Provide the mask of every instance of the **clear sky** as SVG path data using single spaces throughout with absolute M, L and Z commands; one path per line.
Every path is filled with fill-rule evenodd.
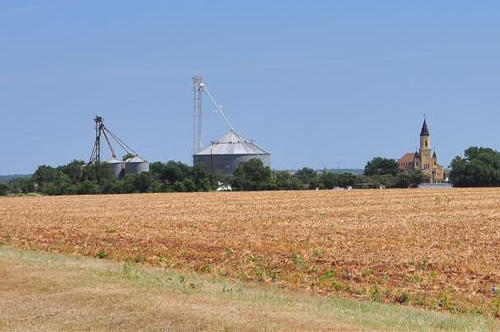
M 447 166 L 452 158 L 471 145 L 499 148 L 500 134 L 500 3 L 496 1 L 355 1 L 76 1 L 60 0 L 42 1 L 2 0 L 0 7 L 0 174 L 32 172 L 40 164 L 59 165 L 74 159 L 88 160 L 93 142 L 93 117 L 96 113 L 103 116 L 108 127 L 150 161 L 175 159 L 191 164 L 193 102 L 191 78 L 196 72 L 202 76 L 237 131 L 272 152 L 272 168 L 287 169 L 309 166 L 316 168 L 360 168 L 374 156 L 398 158 L 418 145 L 420 128 L 425 112 L 440 164 Z M 203 140 L 207 144 L 225 132 L 224 124 L 207 102 L 204 117 Z

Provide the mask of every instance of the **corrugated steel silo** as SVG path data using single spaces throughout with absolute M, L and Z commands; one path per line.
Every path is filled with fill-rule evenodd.
M 125 174 L 139 174 L 145 172 L 149 172 L 149 162 L 137 156 L 125 160 Z
M 252 141 L 247 139 L 233 130 L 231 130 L 208 146 L 203 148 L 193 155 L 193 165 L 204 167 L 213 173 L 218 173 L 226 176 L 231 175 L 238 167 L 240 163 L 248 161 L 252 159 L 259 159 L 263 162 L 264 166 L 270 166 L 271 158 L 271 154 Z
M 122 176 L 122 172 L 124 169 L 124 162 L 116 159 L 115 158 L 111 158 L 105 163 L 107 163 L 111 173 L 115 178 L 119 178 Z

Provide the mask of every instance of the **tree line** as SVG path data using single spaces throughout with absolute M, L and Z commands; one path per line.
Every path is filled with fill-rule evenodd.
M 295 172 L 281 171 L 273 171 L 257 159 L 242 163 L 231 176 L 225 177 L 211 173 L 205 168 L 189 166 L 180 162 L 170 161 L 166 163 L 156 162 L 150 164 L 150 171 L 136 175 L 126 175 L 121 179 L 114 179 L 106 163 L 87 165 L 82 161 L 75 160 L 65 165 L 55 167 L 40 165 L 31 178 L 18 178 L 5 183 L 0 183 L 0 195 L 37 193 L 48 195 L 105 194 L 159 192 L 196 192 L 211 191 L 229 188 L 240 191 L 265 190 L 289 190 L 351 188 L 408 188 L 429 180 L 419 170 L 403 171 L 399 169 L 396 160 L 387 158 L 377 157 L 367 162 L 363 174 L 339 173 L 326 170 L 318 171 L 308 167 L 304 167 Z M 456 156 L 451 163 L 450 182 L 457 187 L 500 186 L 500 153 L 490 148 L 472 147 L 465 151 L 464 156 Z
M 327 170 L 317 171 L 308 167 L 304 167 L 295 172 L 283 171 L 274 171 L 264 166 L 261 160 L 253 159 L 241 164 L 232 175 L 226 177 L 216 174 L 211 174 L 206 168 L 189 166 L 180 162 L 170 161 L 166 163 L 156 162 L 150 164 L 150 171 L 136 175 L 129 174 L 120 179 L 114 179 L 106 163 L 86 165 L 83 161 L 75 160 L 65 165 L 54 167 L 45 165 L 39 166 L 31 178 L 19 178 L 0 185 L 0 194 L 15 194 L 38 193 L 46 195 L 104 194 L 127 193 L 160 192 L 198 192 L 230 189 L 240 191 L 326 189 L 354 187 L 375 187 L 386 185 L 391 181 L 388 176 L 355 175 L 350 173 L 335 173 Z

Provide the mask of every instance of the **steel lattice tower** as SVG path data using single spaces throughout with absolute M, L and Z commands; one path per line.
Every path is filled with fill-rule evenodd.
M 203 84 L 202 77 L 197 75 L 196 74 L 193 78 L 194 107 L 194 126 L 193 131 L 194 129 L 193 146 L 193 154 L 196 154 L 201 148 L 201 137 L 202 115 L 202 100 L 201 96 L 203 88 L 202 89 Z

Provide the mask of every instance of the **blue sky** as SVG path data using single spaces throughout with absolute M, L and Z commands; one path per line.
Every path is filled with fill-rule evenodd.
M 439 160 L 447 167 L 452 158 L 471 145 L 499 148 L 500 94 L 500 3 L 493 1 L 226 1 L 4 1 L 0 2 L 0 157 L 0 174 L 32 172 L 40 164 L 59 165 L 74 159 L 88 160 L 93 142 L 93 117 L 96 113 L 103 116 L 107 125 L 149 161 L 176 159 L 190 164 L 192 148 L 192 77 L 196 72 L 202 76 L 236 129 L 271 152 L 273 168 L 288 169 L 309 166 L 316 168 L 361 168 L 373 156 L 397 158 L 416 148 L 422 119 L 425 112 Z M 207 102 L 204 116 L 203 141 L 208 144 L 226 131 L 224 124 Z

